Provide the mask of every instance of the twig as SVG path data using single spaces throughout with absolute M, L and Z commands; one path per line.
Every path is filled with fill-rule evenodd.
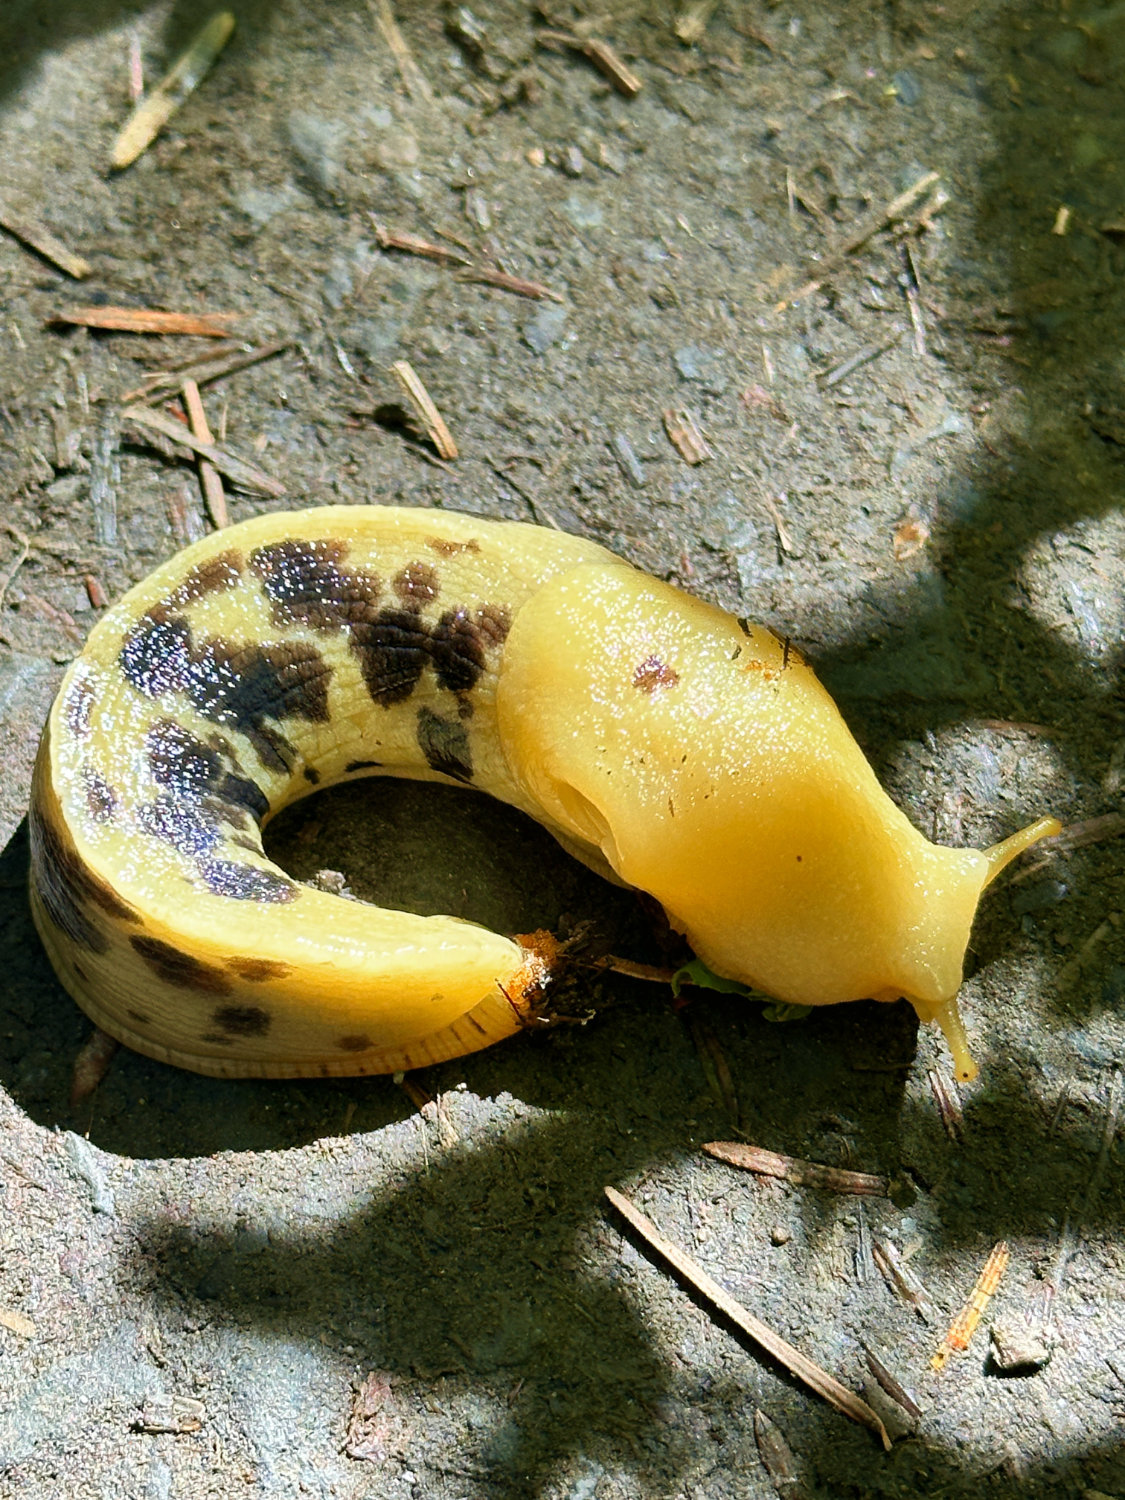
M 438 454 L 443 460 L 452 461 L 458 457 L 458 448 L 445 422 L 423 383 L 407 360 L 397 360 L 391 366 L 391 371 L 422 422 Z
M 471 259 L 460 251 L 447 248 L 410 233 L 387 229 L 371 216 L 377 244 L 383 249 L 391 249 L 445 263 L 471 265 Z
M 901 341 L 901 333 L 897 332 L 880 342 L 867 344 L 850 357 L 819 377 L 824 389 L 831 388 L 845 379 L 857 369 L 873 361 L 896 346 Z
M 1103 1127 L 1099 1150 L 1082 1198 L 1076 1210 L 1067 1212 L 1054 1264 L 1046 1280 L 1047 1302 L 1043 1325 L 1045 1331 L 1049 1331 L 1053 1320 L 1055 1304 L 1061 1293 L 1068 1264 L 1085 1230 L 1085 1222 L 1095 1195 L 1100 1185 L 1116 1133 L 1121 1101 L 1122 1072 L 1120 1066 L 1115 1066 L 1112 1072 L 1108 1089 Z
M 796 1377 L 838 1411 L 875 1432 L 889 1452 L 891 1442 L 883 1422 L 867 1403 L 743 1307 L 695 1262 L 662 1234 L 651 1221 L 622 1194 L 609 1185 L 604 1190 L 609 1201 L 651 1248 L 657 1252 L 692 1288 L 709 1301 L 739 1329 L 768 1352 Z
M 686 463 L 693 466 L 703 463 L 711 457 L 711 451 L 693 413 L 687 408 L 663 410 L 662 420 L 669 439 Z
M 968 1299 L 947 1330 L 941 1346 L 931 1359 L 931 1367 L 936 1371 L 943 1370 L 952 1352 L 963 1352 L 967 1349 L 988 1301 L 995 1291 L 1009 1262 L 1010 1254 L 1007 1243 L 1000 1241 L 994 1246 Z
M 285 487 L 260 469 L 217 446 L 200 440 L 182 423 L 142 405 L 135 404 L 124 408 L 121 420 L 131 422 L 144 430 L 154 432 L 209 459 L 216 469 L 225 474 L 237 488 L 279 499 L 285 495 Z
M 235 17 L 225 10 L 214 15 L 194 38 L 166 76 L 138 106 L 118 136 L 111 154 L 111 166 L 118 170 L 127 167 L 143 153 L 204 77 L 227 43 L 235 27 Z
M 205 507 L 215 528 L 221 530 L 230 523 L 222 480 L 216 468 L 206 457 L 200 456 L 198 466 Z M 191 430 L 195 437 L 209 445 L 213 445 L 213 438 L 206 417 L 197 382 L 190 378 L 182 380 L 182 392 Z
M 90 306 L 65 309 L 53 315 L 51 322 L 77 325 L 106 330 L 139 333 L 196 335 L 206 337 L 229 338 L 230 324 L 240 316 L 234 313 L 195 314 L 140 308 Z
M 913 1418 L 920 1420 L 923 1414 L 922 1409 L 897 1380 L 873 1348 L 865 1341 L 861 1341 L 868 1366 L 874 1378 L 886 1393 L 904 1409 Z
M 838 1192 L 869 1196 L 887 1196 L 888 1180 L 883 1176 L 829 1167 L 743 1143 L 714 1141 L 703 1144 L 701 1149 L 710 1156 L 729 1165 L 761 1175 L 785 1180 L 796 1186 L 811 1186 Z
M 234 351 L 201 358 L 180 368 L 179 372 L 161 371 L 147 376 L 143 385 L 121 397 L 126 402 L 157 399 L 161 394 L 176 390 L 185 379 L 192 379 L 200 386 L 271 358 L 290 347 L 287 340 L 250 347 L 244 345 Z
M 785 1500 L 807 1500 L 808 1490 L 801 1480 L 792 1449 L 776 1424 L 761 1409 L 754 1409 L 754 1433 L 760 1459 L 777 1493 Z
M 0 225 L 16 238 L 73 278 L 82 279 L 90 274 L 91 266 L 85 259 L 69 250 L 54 234 L 38 221 L 17 213 L 0 201 Z
M 390 0 L 368 0 L 369 7 L 395 60 L 409 96 L 430 105 L 433 105 L 433 95 L 429 84 L 413 56 L 398 25 Z
M 2 607 L 8 588 L 30 553 L 31 545 L 29 540 L 24 534 L 10 526 L 6 528 L 19 544 L 20 549 L 14 562 L 0 579 L 0 607 Z
M 849 256 L 861 248 L 876 234 L 889 225 L 905 217 L 910 208 L 922 198 L 939 179 L 939 172 L 930 172 L 925 174 L 903 193 L 862 221 L 858 229 L 839 246 L 827 254 L 818 266 L 814 277 L 790 296 L 789 301 L 794 303 L 813 293 L 845 263 Z
M 919 358 L 924 358 L 927 352 L 925 326 L 922 312 L 920 287 L 913 255 L 909 242 L 904 238 L 900 240 L 900 252 L 903 263 L 903 270 L 898 279 L 907 302 L 914 336 L 914 351 Z
M 944 1128 L 951 1139 L 958 1143 L 963 1143 L 963 1111 L 952 1086 L 941 1072 L 932 1068 L 928 1073 L 928 1078 L 935 1103 Z
M 632 978 L 671 985 L 675 970 L 670 968 L 639 963 L 613 955 L 608 955 L 595 959 L 579 961 L 585 966 L 619 973 Z M 690 984 L 690 979 L 684 979 L 684 984 Z
M 561 304 L 566 300 L 559 294 L 543 284 L 505 272 L 497 268 L 482 266 L 468 269 L 460 273 L 457 279 L 464 282 L 485 284 L 536 300 L 547 299 Z
M 569 32 L 547 29 L 536 33 L 536 40 L 544 46 L 562 46 L 581 53 L 603 74 L 624 97 L 633 98 L 641 91 L 644 82 L 620 58 L 609 44 L 593 38 L 585 38 Z
M 905 1263 L 894 1245 L 890 1241 L 874 1239 L 872 1245 L 872 1254 L 878 1268 L 893 1291 L 904 1301 L 911 1306 L 923 1321 L 928 1323 L 934 1321 L 936 1312 L 928 1293 L 923 1285 Z

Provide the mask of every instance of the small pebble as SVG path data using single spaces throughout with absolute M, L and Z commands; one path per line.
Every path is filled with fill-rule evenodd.
M 791 1232 L 785 1226 L 777 1225 L 770 1230 L 770 1240 L 773 1245 L 778 1246 L 782 1246 L 788 1243 L 791 1239 Z
M 1022 1320 L 994 1322 L 990 1330 L 993 1358 L 997 1367 L 1004 1372 L 1021 1371 L 1031 1371 L 1042 1368 L 1051 1358 L 1051 1347 L 1042 1332 L 1030 1327 Z

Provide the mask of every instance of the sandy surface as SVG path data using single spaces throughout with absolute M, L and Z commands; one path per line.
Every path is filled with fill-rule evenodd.
M 127 108 L 131 38 L 154 82 L 207 13 L 192 6 L 9 0 L 0 14 L 0 200 L 49 226 L 93 266 L 80 286 L 0 231 L 0 689 L 7 774 L 0 785 L 0 916 L 6 977 L 0 1051 L 0 1495 L 21 1500 L 303 1495 L 438 1500 L 765 1497 L 779 1492 L 757 1454 L 755 1408 L 785 1433 L 800 1494 L 828 1496 L 1125 1496 L 1123 1187 L 1115 1138 L 1125 978 L 1122 871 L 1125 368 L 1122 357 L 1125 22 L 1115 6 L 718 4 L 695 46 L 677 41 L 669 4 L 558 5 L 550 20 L 610 41 L 644 83 L 626 99 L 579 52 L 536 44 L 543 16 L 516 2 L 475 5 L 482 47 L 452 37 L 434 0 L 397 9 L 432 99 L 411 97 L 368 5 L 247 4 L 229 50 L 150 152 L 123 174 L 106 167 Z M 52 978 L 25 909 L 26 797 L 37 734 L 61 671 L 96 617 L 87 575 L 111 598 L 207 527 L 194 469 L 143 444 L 121 418 L 125 394 L 201 342 L 51 327 L 61 308 L 94 302 L 239 312 L 248 339 L 284 341 L 283 353 L 204 389 L 212 426 L 287 488 L 284 502 L 231 495 L 235 520 L 274 504 L 413 503 L 558 524 L 795 639 L 816 663 L 890 790 L 939 841 L 985 845 L 1049 810 L 1100 835 L 1026 866 L 984 905 L 963 996 L 983 1074 L 961 1093 L 961 1138 L 943 1125 L 928 1074 L 949 1070 L 944 1047 L 901 1006 L 856 1005 L 783 1026 L 724 996 L 675 1010 L 666 989 L 602 977 L 574 997 L 581 1024 L 524 1038 L 414 1079 L 280 1085 L 210 1082 L 119 1052 L 96 1092 L 71 1110 L 70 1073 L 90 1027 Z M 570 862 L 538 828 L 469 796 L 373 783 L 303 803 L 275 828 L 270 847 L 298 875 L 341 869 L 361 895 L 520 928 L 592 922 L 619 953 L 661 960 L 645 910 Z M 865 1340 L 915 1397 L 923 1416 L 888 1455 L 685 1293 L 607 1210 L 604 1185 L 622 1189 L 733 1294 L 850 1386 L 863 1387 Z M 735 1173 L 697 1148 L 738 1134 L 761 1147 L 890 1176 L 891 1197 L 862 1199 Z M 558 294 L 540 302 L 461 280 L 455 268 L 378 248 L 374 223 L 452 245 Z M 443 468 L 418 434 L 387 419 L 393 359 L 411 359 L 456 435 L 462 457 Z M 929 1360 L 998 1239 L 1012 1261 L 971 1348 L 935 1375 Z M 829 258 L 926 171 L 940 173 L 942 211 Z M 1050 1345 L 1049 1362 L 1012 1376 L 988 1357 L 993 1318 Z M 877 1242 L 895 1245 L 933 1300 L 929 1324 L 890 1289 L 871 1259 Z M 668 439 L 661 413 L 687 408 L 708 440 L 710 460 L 690 466 Z M 827 263 L 821 289 L 792 298 Z

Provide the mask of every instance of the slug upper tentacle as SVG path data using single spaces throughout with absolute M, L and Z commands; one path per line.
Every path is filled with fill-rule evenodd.
M 1006 858 L 1058 826 L 1046 820 L 987 854 L 931 846 L 889 801 L 810 668 L 776 638 L 639 573 L 597 545 L 559 532 L 426 510 L 332 508 L 261 516 L 194 544 L 131 591 L 101 620 L 65 677 L 41 743 L 31 802 L 33 915 L 60 980 L 99 1026 L 142 1053 L 205 1073 L 289 1077 L 402 1070 L 472 1051 L 514 1032 L 533 1008 L 548 974 L 534 946 L 455 919 L 384 910 L 298 885 L 262 853 L 261 825 L 317 785 L 378 773 L 471 785 L 531 813 L 582 858 L 653 894 L 713 970 L 800 1005 L 905 995 L 952 1036 L 963 957 L 980 891 Z

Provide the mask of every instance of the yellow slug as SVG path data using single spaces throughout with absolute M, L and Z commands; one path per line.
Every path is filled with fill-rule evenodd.
M 515 1032 L 533 1013 L 551 975 L 537 946 L 460 920 L 381 909 L 297 884 L 262 853 L 262 823 L 313 787 L 375 772 L 473 786 L 528 812 L 590 865 L 652 894 L 712 970 L 785 1001 L 809 1005 L 904 996 L 945 1030 L 962 1077 L 974 1072 L 955 1002 L 979 894 L 1010 857 L 1059 826 L 1046 818 L 985 853 L 930 845 L 889 800 L 809 666 L 772 635 L 640 573 L 594 543 L 537 527 L 428 510 L 334 507 L 261 516 L 199 541 L 158 569 L 105 614 L 65 676 L 43 736 L 31 799 L 31 898 L 36 924 L 60 980 L 97 1025 L 143 1054 L 211 1075 L 281 1077 L 374 1073 L 408 1069 L 470 1052 Z

